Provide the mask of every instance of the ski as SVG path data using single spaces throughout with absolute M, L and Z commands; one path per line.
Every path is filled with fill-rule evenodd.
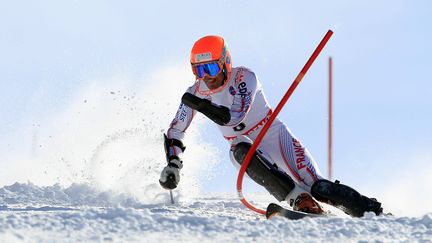
M 266 213 L 266 218 L 269 219 L 275 216 L 280 216 L 293 220 L 295 220 L 307 217 L 320 217 L 324 215 L 306 213 L 292 210 L 284 208 L 274 203 L 270 203 L 267 208 Z

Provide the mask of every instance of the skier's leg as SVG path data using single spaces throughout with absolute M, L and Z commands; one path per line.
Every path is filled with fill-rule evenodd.
M 269 193 L 273 195 L 277 200 L 282 201 L 286 199 L 287 195 L 295 188 L 295 183 L 289 175 L 279 169 L 276 164 L 273 164 L 267 160 L 259 150 L 257 150 L 251 160 L 246 171 L 247 175 L 253 180 L 260 185 L 266 188 Z M 246 157 L 247 153 L 252 145 L 252 141 L 247 137 L 243 136 L 239 136 L 232 144 L 230 152 L 230 156 L 232 161 L 239 164 L 242 164 L 245 157 Z
M 287 172 L 304 190 L 309 192 L 312 185 L 316 180 L 324 178 L 321 175 L 316 163 L 309 152 L 291 132 L 286 125 L 276 119 L 274 125 L 270 128 L 263 141 L 262 149 L 269 154 L 276 163 L 277 163 L 278 167 Z
M 263 154 L 260 150 L 257 150 L 251 160 L 246 171 L 249 177 L 255 181 L 255 182 L 264 187 L 279 201 L 286 201 L 296 210 L 310 213 L 321 214 L 323 211 L 319 204 L 312 199 L 311 195 L 294 182 L 288 174 L 278 168 L 276 164 L 272 164 Z M 252 144 L 249 138 L 245 137 L 239 137 L 233 144 L 231 151 L 231 158 L 235 163 L 242 164 L 243 161 Z
M 323 211 L 321 207 L 312 197 L 310 193 L 310 188 L 314 181 L 322 178 L 315 162 L 310 154 L 307 150 L 291 133 L 287 126 L 277 119 L 276 119 L 265 136 L 259 148 L 263 151 L 276 163 L 279 168 L 284 171 L 294 179 L 295 185 L 294 189 L 289 193 L 285 199 L 288 203 L 295 210 L 312 213 L 321 214 Z
M 362 216 L 365 211 L 372 211 L 379 215 L 382 211 L 381 204 L 375 200 L 366 197 L 349 187 L 338 183 L 334 183 L 324 179 L 320 174 L 319 170 L 315 161 L 305 147 L 295 138 L 287 127 L 283 124 L 279 126 L 279 146 L 270 144 L 276 139 L 273 139 L 267 143 L 270 148 L 265 150 L 273 157 L 275 161 L 282 161 L 288 170 L 304 189 L 311 193 L 314 198 L 320 201 L 326 202 L 335 206 L 339 207 L 347 213 L 353 216 Z M 279 147 L 280 153 L 271 152 L 272 148 Z M 278 164 L 282 169 L 284 166 Z
M 312 186 L 311 191 L 313 197 L 320 201 L 322 201 L 340 208 L 346 213 L 350 215 L 355 217 L 359 217 L 363 216 L 364 212 L 370 211 L 378 215 L 382 213 L 381 203 L 375 200 L 362 195 L 358 192 L 352 188 L 345 185 L 341 184 L 337 181 L 334 183 L 330 181 L 324 179 L 320 179 L 315 182 Z

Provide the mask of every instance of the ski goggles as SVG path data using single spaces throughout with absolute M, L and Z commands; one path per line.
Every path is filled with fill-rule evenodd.
M 209 77 L 213 78 L 217 76 L 221 70 L 221 65 L 219 61 L 215 62 L 211 62 L 202 64 L 192 64 L 193 73 L 199 78 L 203 78 L 206 73 Z

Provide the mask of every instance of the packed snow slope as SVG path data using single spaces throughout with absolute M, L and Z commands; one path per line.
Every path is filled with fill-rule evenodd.
M 28 183 L 24 184 L 17 183 L 0 188 L 0 242 L 46 242 L 110 241 L 123 242 L 212 242 L 328 242 L 432 242 L 432 213 L 420 217 L 375 216 L 367 213 L 364 218 L 353 218 L 342 216 L 311 218 L 293 221 L 277 217 L 268 220 L 246 209 L 238 200 L 234 194 L 214 194 L 193 198 L 170 205 L 167 197 L 163 198 L 167 203 L 148 204 L 140 203 L 136 198 L 125 195 L 98 191 L 85 184 L 74 184 L 64 189 L 58 185 L 41 187 Z M 250 195 L 256 204 L 263 206 L 268 195 Z

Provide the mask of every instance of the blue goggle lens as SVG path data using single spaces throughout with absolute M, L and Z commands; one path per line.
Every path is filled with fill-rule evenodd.
M 211 62 L 213 63 L 208 63 L 196 65 L 194 68 L 195 68 L 196 74 L 198 78 L 203 78 L 205 73 L 212 77 L 216 76 L 219 73 L 220 69 L 219 64 L 216 62 Z

